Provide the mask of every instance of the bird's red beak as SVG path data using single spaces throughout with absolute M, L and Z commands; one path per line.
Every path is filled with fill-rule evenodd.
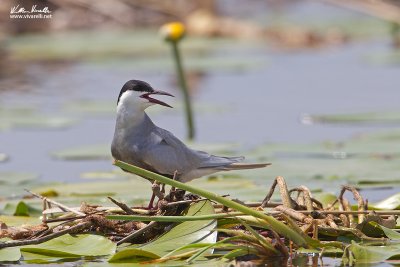
M 157 104 L 168 107 L 172 108 L 172 106 L 171 106 L 166 103 L 154 98 L 150 97 L 150 95 L 165 95 L 169 96 L 174 97 L 173 95 L 163 91 L 159 90 L 155 90 L 152 92 L 146 93 L 140 96 L 141 97 L 147 99 L 149 102 Z

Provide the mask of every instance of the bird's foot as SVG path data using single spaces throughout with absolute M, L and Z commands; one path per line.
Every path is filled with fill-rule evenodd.
M 154 203 L 155 197 L 157 197 L 159 199 L 157 203 L 165 198 L 165 186 L 164 184 L 161 188 L 160 184 L 155 181 L 154 182 L 152 185 L 152 192 L 153 192 L 149 203 L 147 209 L 149 210 L 153 210 L 158 208 L 158 203 L 155 208 Z
M 162 190 L 160 184 L 155 181 L 152 185 L 152 189 L 153 193 L 159 200 L 164 199 L 165 195 L 163 191 L 165 191 L 164 187 Z

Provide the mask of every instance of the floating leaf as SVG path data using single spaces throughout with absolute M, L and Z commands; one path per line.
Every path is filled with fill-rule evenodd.
M 166 68 L 168 66 L 159 62 L 155 62 L 154 58 L 158 58 L 163 57 L 165 63 L 171 63 L 169 58 L 165 56 L 168 51 L 168 47 L 161 42 L 157 32 L 153 30 L 128 30 L 124 31 L 114 31 L 92 32 L 84 31 L 65 33 L 53 35 L 43 34 L 10 37 L 8 41 L 10 45 L 10 52 L 17 58 L 23 60 L 52 60 L 77 59 L 81 61 L 103 62 L 107 59 L 108 66 L 113 63 L 120 68 L 125 65 L 129 64 L 139 70 L 145 69 L 150 67 L 159 69 L 162 67 Z M 212 63 L 219 65 L 229 64 L 234 66 L 235 68 L 249 65 L 251 66 L 263 63 L 258 57 L 253 60 L 248 60 L 251 54 L 244 54 L 246 60 L 237 56 L 232 59 L 221 59 L 219 63 L 214 58 L 217 53 L 207 53 L 220 49 L 226 50 L 232 48 L 239 50 L 232 54 L 239 55 L 238 51 L 254 50 L 257 46 L 261 47 L 260 43 L 256 43 L 243 40 L 239 42 L 232 42 L 232 38 L 197 38 L 193 37 L 186 40 L 181 47 L 185 55 L 190 58 L 195 56 L 201 61 L 206 61 L 201 58 L 210 58 L 210 63 L 206 66 L 200 62 L 201 68 L 211 67 Z M 126 60 L 126 58 L 133 58 L 136 60 Z M 152 64 L 145 64 L 150 61 Z M 92 46 L 94 42 L 97 46 Z M 120 63 L 124 61 L 127 63 Z
M 19 261 L 19 260 L 21 257 L 21 253 L 19 248 L 17 247 L 11 247 L 9 248 L 4 248 L 0 249 L 0 262 L 10 262 Z
M 23 262 L 29 264 L 47 264 L 55 262 L 70 261 L 78 260 L 81 257 L 67 257 L 69 258 L 52 256 L 38 254 L 34 253 L 26 252 L 22 252 L 23 258 Z
M 301 120 L 303 124 L 327 123 L 342 124 L 400 124 L 400 112 L 369 112 L 367 113 L 341 114 L 323 115 L 307 115 L 309 114 L 303 115 Z
M 391 196 L 375 204 L 370 204 L 370 206 L 376 209 L 399 209 L 400 207 L 400 193 L 398 193 L 396 194 Z
M 35 207 L 29 204 L 28 204 L 24 201 L 20 201 L 16 203 L 14 202 L 10 202 L 6 203 L 6 204 L 1 212 L 2 214 L 18 216 L 40 216 L 42 211 L 42 210 Z
M 33 128 L 63 128 L 68 127 L 77 122 L 76 120 L 71 118 L 60 116 L 51 115 L 53 116 L 38 113 L 36 109 L 32 109 L 15 107 L 8 107 L 6 108 L 0 108 L 0 129 L 22 128 L 26 129 Z
M 8 226 L 12 226 L 31 225 L 37 225 L 42 223 L 42 221 L 37 217 L 18 216 L 14 216 L 0 215 L 0 222 L 2 222 L 6 224 Z
M 29 210 L 28 205 L 27 205 L 22 201 L 20 201 L 17 205 L 17 206 L 13 215 L 16 216 L 29 216 Z
M 160 256 L 146 250 L 134 248 L 128 248 L 120 251 L 115 254 L 109 261 L 111 263 L 128 263 L 126 262 L 132 263 L 136 263 L 160 258 Z
M 128 177 L 133 175 L 126 173 L 119 170 L 114 170 L 112 171 L 99 171 L 87 172 L 81 173 L 80 177 L 84 179 L 103 179 L 107 180 L 110 179 L 110 180 L 117 179 L 125 179 L 130 178 Z
M 16 172 L 0 172 L 0 185 L 21 185 L 26 184 L 31 181 L 36 179 L 40 177 L 36 174 L 32 173 Z
M 400 244 L 393 244 L 382 246 L 374 246 L 362 245 L 355 243 L 357 242 L 352 241 L 351 245 L 346 248 L 351 255 L 352 256 L 348 256 L 344 255 L 343 259 L 344 263 L 349 263 L 349 265 L 353 265 L 355 263 L 359 264 L 360 263 L 376 263 L 381 262 L 388 259 L 396 256 L 396 257 L 400 256 Z
M 328 205 L 333 203 L 337 198 L 337 196 L 331 193 L 321 192 L 323 193 L 319 193 L 313 194 L 313 197 L 323 204 L 324 208 L 325 207 Z
M 39 175 L 34 173 L 16 172 L 5 171 L 3 172 L 0 171 L 0 195 L 4 197 L 14 197 L 17 195 L 22 195 L 24 192 L 23 188 L 29 188 L 33 186 L 37 186 L 40 182 L 39 181 Z
M 400 239 L 400 233 L 396 231 L 393 229 L 388 228 L 375 222 L 370 222 L 368 223 L 375 227 L 380 229 L 386 236 L 388 238 L 394 241 L 399 241 Z
M 83 234 L 81 235 L 72 236 L 70 235 L 65 235 L 37 245 L 31 245 L 22 247 L 21 250 L 23 252 L 28 252 L 32 254 L 35 254 L 53 257 L 66 258 L 74 258 L 84 256 L 101 256 L 110 255 L 114 253 L 116 249 L 116 245 L 105 237 L 97 235 Z
M 373 55 L 369 54 L 365 57 L 367 62 L 372 64 L 381 65 L 399 65 L 400 63 L 400 53 L 396 50 L 393 52 L 388 52 L 372 54 Z
M 71 160 L 99 160 L 104 159 L 108 160 L 111 159 L 110 145 L 101 144 L 99 145 L 88 145 L 75 148 L 70 148 L 52 153 L 52 156 L 60 159 Z
M 82 113 L 89 114 L 110 115 L 114 115 L 116 111 L 115 108 L 115 103 L 112 101 L 106 100 L 108 101 L 90 100 L 77 100 L 73 102 L 68 104 L 67 104 L 66 108 L 68 111 Z
M 147 197 L 151 194 L 151 184 L 147 180 L 138 177 L 132 174 L 130 179 L 113 181 L 101 181 L 81 183 L 65 183 L 45 186 L 32 189 L 32 191 L 37 192 L 41 192 L 51 190 L 55 191 L 62 197 L 76 195 L 95 195 L 99 196 L 103 195 L 106 196 L 109 194 L 134 195 L 136 198 Z

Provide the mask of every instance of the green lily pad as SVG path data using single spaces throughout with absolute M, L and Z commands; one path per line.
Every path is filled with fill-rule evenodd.
M 22 185 L 27 184 L 32 181 L 38 179 L 39 177 L 38 175 L 33 173 L 15 172 L 0 172 L 0 185 Z
M 358 136 L 340 143 L 327 142 L 316 144 L 270 144 L 262 145 L 253 150 L 243 154 L 249 155 L 249 161 L 261 162 L 265 161 L 274 163 L 266 169 L 250 170 L 245 172 L 244 178 L 254 179 L 258 183 L 265 183 L 267 177 L 282 176 L 286 178 L 289 186 L 297 186 L 299 180 L 312 189 L 325 188 L 328 181 L 331 189 L 338 188 L 342 184 L 350 183 L 365 187 L 370 187 L 376 185 L 398 185 L 400 178 L 400 134 L 398 130 L 376 134 L 369 134 Z
M 396 231 L 393 229 L 388 228 L 379 224 L 375 222 L 369 222 L 370 225 L 374 226 L 374 227 L 379 229 L 383 232 L 386 237 L 393 241 L 400 241 L 400 233 Z
M 387 198 L 379 202 L 374 204 L 370 204 L 370 208 L 371 207 L 375 209 L 392 209 L 392 210 L 400 208 L 400 193 L 397 193 L 397 194 L 390 196 Z
M 190 55 L 185 57 L 185 68 L 189 71 L 203 72 L 228 71 L 243 71 L 255 69 L 265 66 L 265 59 L 256 58 L 234 57 L 217 57 L 214 55 L 199 57 L 191 57 Z M 119 60 L 112 63 L 120 68 L 124 66 L 125 68 L 130 67 L 131 69 L 143 71 L 144 70 L 162 70 L 167 71 L 172 69 L 174 63 L 170 57 L 160 57 L 156 58 L 151 58 L 137 59 L 134 61 Z
M 141 249 L 133 248 L 127 248 L 129 249 L 124 249 L 116 253 L 109 261 L 111 263 L 128 263 L 126 262 L 132 263 L 136 263 L 146 261 L 148 261 L 160 258 L 160 256 L 149 251 Z
M 111 193 L 113 194 L 117 193 L 123 195 L 129 194 L 133 195 L 137 197 L 143 197 L 149 195 L 151 191 L 151 184 L 146 180 L 133 175 L 131 175 L 131 179 L 123 180 L 112 181 L 108 181 L 80 183 L 66 183 L 51 185 L 35 188 L 32 190 L 35 192 L 40 192 L 44 191 L 53 190 L 58 193 L 60 197 L 64 197 L 74 195 L 106 195 Z
M 344 255 L 343 259 L 342 259 L 345 264 L 349 264 L 351 266 L 355 264 L 369 263 L 369 264 L 381 262 L 391 258 L 400 256 L 400 244 L 390 244 L 383 246 L 374 246 L 362 245 L 355 243 L 357 242 L 352 241 L 352 244 L 347 248 L 349 253 L 351 253 L 350 257 Z
M 366 113 L 343 114 L 321 115 L 303 115 L 302 120 L 301 118 L 302 123 L 307 124 L 325 123 L 340 124 L 400 124 L 400 112 L 368 112 Z
M 5 108 L 0 108 L 0 129 L 6 129 L 21 128 L 25 129 L 46 128 L 63 128 L 68 127 L 76 123 L 76 120 L 74 119 L 62 116 L 51 116 L 39 113 L 36 109 L 16 107 L 9 107 Z
M 129 178 L 131 175 L 122 171 L 118 170 L 114 170 L 112 171 L 99 171 L 85 172 L 80 174 L 80 177 L 84 179 L 102 179 L 106 180 L 125 179 Z
M 105 237 L 98 235 L 83 234 L 81 235 L 72 236 L 70 235 L 64 235 L 60 237 L 50 240 L 41 244 L 25 246 L 21 248 L 22 253 L 27 252 L 33 254 L 37 254 L 40 260 L 40 256 L 45 256 L 61 258 L 73 258 L 85 256 L 101 256 L 110 255 L 114 253 L 116 249 L 116 245 Z
M 26 204 L 22 201 L 20 201 L 17 205 L 17 206 L 13 215 L 16 216 L 29 216 L 29 209 L 27 204 Z
M 321 192 L 319 193 L 313 194 L 313 197 L 322 203 L 325 208 L 327 205 L 331 204 L 337 199 L 337 195 L 330 193 L 325 192 Z
M 153 58 L 160 57 L 172 60 L 164 55 L 169 55 L 169 43 L 163 42 L 156 30 L 141 30 L 135 29 L 134 31 L 130 30 L 118 31 L 101 31 L 93 32 L 83 31 L 57 34 L 53 35 L 44 34 L 40 34 L 21 36 L 16 36 L 8 39 L 10 50 L 14 57 L 23 60 L 49 60 L 78 59 L 82 61 L 96 62 L 118 58 L 121 59 L 130 58 L 134 65 L 140 65 L 139 70 L 141 70 L 146 61 L 152 61 Z M 262 45 L 247 41 L 234 42 L 229 38 L 196 38 L 192 37 L 187 39 L 181 45 L 182 53 L 188 57 L 192 57 L 196 56 L 201 59 L 198 54 L 205 56 L 210 52 L 220 49 L 235 48 L 239 50 L 248 50 Z M 238 65 L 244 65 L 243 60 L 236 59 L 235 63 Z M 210 53 L 209 57 L 211 60 L 215 57 L 215 53 Z M 121 67 L 121 61 L 115 65 Z M 157 67 L 159 69 L 160 65 L 152 65 Z
M 397 51 L 392 51 L 394 52 L 389 52 L 370 54 L 366 56 L 365 57 L 366 61 L 371 64 L 376 65 L 396 65 L 400 64 L 400 53 Z
M 0 196 L 5 197 L 13 197 L 24 194 L 24 188 L 30 188 L 36 186 L 41 183 L 39 179 L 39 175 L 34 173 L 22 172 L 0 171 Z
M 82 114 L 90 114 L 95 115 L 93 114 L 106 115 L 114 115 L 116 112 L 116 103 L 112 101 L 86 100 L 77 100 L 75 101 L 67 104 L 65 107 L 66 110 L 72 112 L 76 112 Z
M 101 173 L 88 173 L 88 175 L 97 180 L 81 183 L 67 183 L 48 185 L 33 188 L 32 191 L 40 193 L 52 191 L 58 194 L 60 201 L 65 204 L 70 203 L 77 206 L 82 201 L 99 203 L 104 201 L 108 202 L 106 196 L 115 196 L 122 200 L 125 204 L 133 205 L 144 204 L 149 201 L 151 194 L 151 184 L 146 180 L 135 175 L 124 172 L 118 169 L 109 172 Z M 233 198 L 237 198 L 243 200 L 255 201 L 264 198 L 266 193 L 267 188 L 260 187 L 250 180 L 231 178 L 227 178 L 220 176 L 211 179 L 206 177 L 189 182 L 197 186 L 217 193 L 223 195 L 229 194 Z M 102 178 L 102 175 L 110 179 Z
M 18 216 L 14 216 L 0 215 L 0 222 L 2 222 L 6 224 L 8 226 L 12 226 L 31 225 L 37 225 L 42 223 L 42 221 L 37 217 Z
M 67 257 L 69 258 L 62 257 L 50 256 L 33 253 L 28 252 L 24 252 L 22 253 L 23 257 L 23 263 L 30 264 L 45 264 L 61 262 L 66 261 L 71 261 L 78 260 L 81 258 L 79 257 Z
M 9 247 L 11 248 L 6 248 L 0 249 L 0 262 L 12 262 L 19 261 L 21 257 L 21 253 L 19 248 L 17 247 Z
M 16 203 L 14 202 L 10 202 L 6 203 L 1 213 L 6 215 L 23 216 L 39 216 L 42 214 L 42 210 L 24 202 L 25 201 L 20 201 Z
M 56 158 L 67 160 L 95 160 L 104 159 L 111 160 L 111 158 L 110 145 L 105 145 L 101 144 L 99 145 L 87 145 L 79 147 L 74 148 L 70 148 L 51 153 L 53 154 L 51 155 Z

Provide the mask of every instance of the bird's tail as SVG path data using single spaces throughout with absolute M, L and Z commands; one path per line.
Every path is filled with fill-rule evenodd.
M 237 170 L 250 169 L 263 168 L 268 166 L 272 164 L 270 163 L 232 163 L 232 164 L 225 166 L 224 165 L 225 170 Z

